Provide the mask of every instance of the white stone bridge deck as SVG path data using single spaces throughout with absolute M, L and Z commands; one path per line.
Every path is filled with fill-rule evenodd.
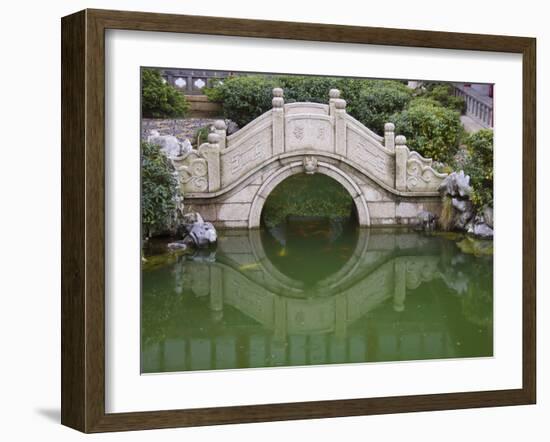
M 407 148 L 404 136 L 395 136 L 393 123 L 386 123 L 384 137 L 379 136 L 346 113 L 346 104 L 336 89 L 331 90 L 329 104 L 311 103 L 284 103 L 282 88 L 274 88 L 273 93 L 273 108 L 232 135 L 227 136 L 225 123 L 221 120 L 216 122 L 214 131 L 200 147 L 174 160 L 181 180 L 187 208 L 201 213 L 205 220 L 213 222 L 217 227 L 256 228 L 260 226 L 262 209 L 266 199 L 274 188 L 286 178 L 299 173 L 320 173 L 335 179 L 349 192 L 355 204 L 358 221 L 361 226 L 409 224 L 415 222 L 417 214 L 425 209 L 439 214 L 441 204 L 438 191 L 439 185 L 446 175 L 432 169 L 432 161 Z

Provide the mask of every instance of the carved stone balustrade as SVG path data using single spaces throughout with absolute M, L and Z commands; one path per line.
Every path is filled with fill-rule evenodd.
M 355 203 L 360 225 L 411 224 L 418 213 L 424 210 L 439 211 L 438 186 L 445 176 L 432 169 L 432 161 L 409 150 L 404 137 L 395 135 L 394 123 L 386 123 L 382 137 L 346 113 L 346 103 L 338 89 L 330 89 L 328 104 L 307 102 L 285 103 L 284 92 L 281 88 L 273 88 L 272 108 L 232 135 L 227 136 L 225 121 L 215 121 L 213 132 L 209 134 L 208 142 L 175 161 L 180 175 L 187 205 L 203 214 L 205 219 L 223 227 L 259 227 L 263 202 L 274 188 L 287 177 L 299 173 L 322 173 L 336 180 L 349 192 Z

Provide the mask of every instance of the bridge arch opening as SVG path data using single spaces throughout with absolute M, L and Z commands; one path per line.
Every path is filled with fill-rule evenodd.
M 252 200 L 249 217 L 249 228 L 261 228 L 263 219 L 263 213 L 266 202 L 273 191 L 288 178 L 298 175 L 305 175 L 309 178 L 319 174 L 329 178 L 339 184 L 351 199 L 353 203 L 351 206 L 353 211 L 354 217 L 359 226 L 370 226 L 370 220 L 366 199 L 354 179 L 342 170 L 330 164 L 319 161 L 316 165 L 314 173 L 305 173 L 304 165 L 303 161 L 296 161 L 280 168 L 267 177 L 256 193 Z
M 332 178 L 323 174 L 313 174 L 299 173 L 288 177 L 278 184 L 267 197 L 261 212 L 261 225 L 268 228 L 272 228 L 285 223 L 290 224 L 306 220 L 319 222 L 342 221 L 357 222 L 357 213 L 352 197 L 342 185 Z M 312 232 L 303 232 L 307 234 Z
M 287 173 L 278 174 L 278 179 L 268 180 L 271 184 L 265 198 L 261 199 L 260 221 L 262 242 L 267 258 L 284 275 L 307 286 L 312 286 L 319 282 L 319 272 L 326 276 L 337 273 L 350 259 L 357 244 L 359 232 L 360 219 L 365 223 L 364 210 L 361 216 L 359 212 L 363 207 L 357 201 L 359 195 L 349 183 L 342 184 L 343 178 L 328 167 L 321 173 L 306 174 L 304 170 L 288 169 Z

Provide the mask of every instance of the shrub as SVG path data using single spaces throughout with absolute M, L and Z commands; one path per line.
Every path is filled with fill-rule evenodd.
M 195 148 L 201 147 L 200 146 L 200 145 L 206 142 L 207 142 L 209 133 L 213 132 L 212 131 L 212 126 L 210 123 L 209 125 L 203 126 L 196 130 L 194 140 L 194 144 Z
M 489 129 L 483 129 L 471 134 L 465 140 L 466 154 L 463 164 L 464 172 L 470 176 L 472 189 L 471 200 L 475 207 L 479 209 L 486 205 L 493 206 L 493 131 Z
M 272 89 L 277 85 L 273 79 L 267 77 L 250 75 L 252 76 L 237 76 L 228 78 L 222 82 L 219 82 L 210 88 L 206 88 L 205 93 L 211 101 L 216 101 L 221 103 L 223 108 L 224 117 L 237 123 L 241 128 L 254 119 L 272 108 Z
M 169 227 L 170 221 L 176 209 L 177 191 L 177 181 L 174 175 L 174 169 L 170 161 L 160 150 L 158 146 L 150 143 L 142 142 L 141 147 L 141 209 L 142 235 L 146 238 L 151 236 L 155 233 L 166 231 Z
M 184 95 L 171 85 L 165 83 L 159 71 L 155 69 L 142 69 L 141 75 L 142 109 L 142 117 L 147 118 L 180 118 L 185 116 L 189 109 L 189 105 Z
M 391 119 L 396 124 L 396 133 L 402 134 L 407 137 L 407 144 L 410 149 L 417 151 L 422 155 L 440 162 L 450 162 L 457 151 L 463 134 L 463 129 L 458 112 L 443 107 L 435 103 L 433 99 L 417 98 L 410 102 L 409 106 L 402 112 L 394 115 Z
M 347 101 L 348 107 L 348 113 L 350 108 L 356 100 L 364 84 L 367 80 L 347 78 L 331 77 L 301 76 L 278 76 L 274 78 L 285 91 L 285 101 L 289 103 L 294 102 L 307 102 L 328 103 L 329 99 L 329 91 L 334 88 L 339 89 L 341 93 L 341 97 Z
M 329 89 L 338 87 L 338 78 L 329 77 L 297 76 L 279 76 L 275 78 L 278 86 L 284 89 L 284 94 L 285 102 L 289 103 L 296 102 L 308 102 L 327 103 L 329 99 Z
M 232 77 L 211 84 L 204 90 L 210 101 L 221 102 L 225 118 L 233 120 L 242 127 L 265 112 L 271 109 L 272 91 L 273 87 L 280 87 L 284 89 L 285 103 L 300 102 L 307 102 L 328 103 L 330 89 L 335 88 L 340 89 L 341 97 L 347 101 L 347 112 L 377 132 L 382 133 L 384 123 L 388 121 L 390 115 L 403 109 L 412 97 L 412 92 L 402 83 L 397 81 L 352 79 L 348 78 L 282 75 L 269 77 L 257 75 Z
M 394 114 L 400 112 L 408 105 L 412 98 L 412 91 L 405 85 L 399 81 L 381 80 L 365 80 L 355 101 L 352 102 L 348 108 L 349 113 L 370 129 L 382 135 L 384 130 L 384 124 L 390 120 Z
M 448 83 L 432 83 L 427 86 L 427 90 L 424 96 L 437 102 L 442 106 L 458 112 L 463 115 L 466 109 L 466 104 L 463 98 L 454 95 L 454 89 L 452 85 Z

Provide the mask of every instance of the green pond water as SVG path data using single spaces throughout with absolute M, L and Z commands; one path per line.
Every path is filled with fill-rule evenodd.
M 492 246 L 490 242 L 478 247 L 464 247 L 470 243 L 468 239 L 396 229 L 360 229 L 350 222 L 317 218 L 290 219 L 277 227 L 251 231 L 220 231 L 216 248 L 188 254 L 157 254 L 166 247 L 162 241 L 153 243 L 147 251 L 150 256 L 142 271 L 142 337 L 141 365 L 143 373 L 261 367 L 290 366 L 493 356 L 493 348 L 493 267 L 492 256 L 484 252 Z

